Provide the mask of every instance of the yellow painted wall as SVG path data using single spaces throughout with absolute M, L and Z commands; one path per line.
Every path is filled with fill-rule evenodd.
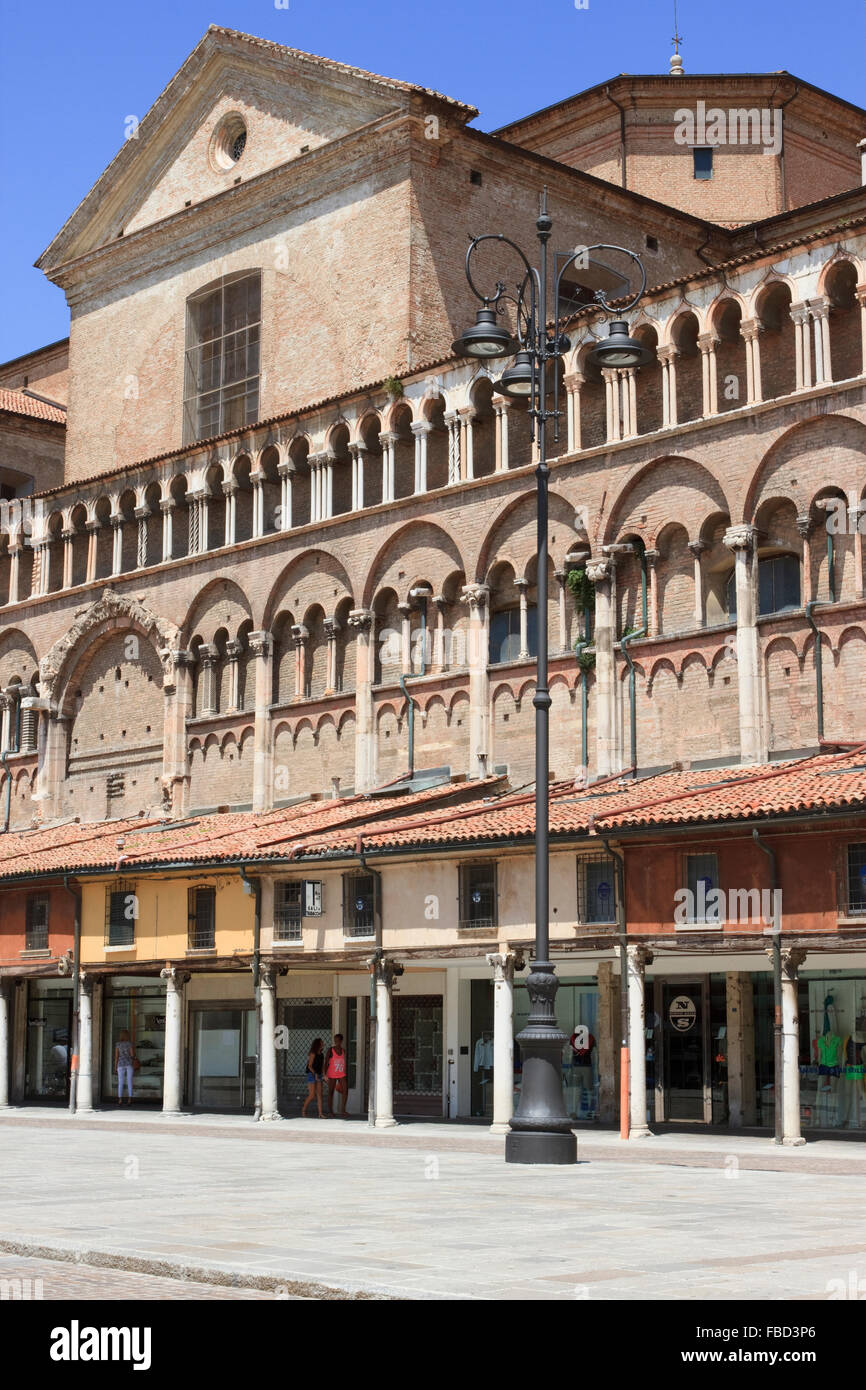
M 187 932 L 188 890 L 189 886 L 214 886 L 216 890 L 215 917 L 215 941 L 217 955 L 223 957 L 253 950 L 254 898 L 244 892 L 242 883 L 237 874 L 136 877 L 131 873 L 123 876 L 122 883 L 133 885 L 137 903 L 134 946 L 120 948 L 105 948 L 106 890 L 117 887 L 117 879 L 86 881 L 82 887 L 82 932 L 81 957 L 84 964 L 109 962 L 126 963 L 131 961 L 152 962 L 199 956 L 199 952 L 189 953 Z

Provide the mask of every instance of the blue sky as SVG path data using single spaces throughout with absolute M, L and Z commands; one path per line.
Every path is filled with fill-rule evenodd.
M 480 107 L 479 126 L 490 129 L 619 73 L 666 72 L 672 48 L 673 0 L 591 0 L 580 10 L 573 0 L 438 0 L 412 4 L 386 0 L 286 0 L 226 0 L 150 0 L 137 4 L 111 0 L 2 0 L 3 52 L 0 61 L 0 114 L 6 137 L 2 143 L 3 312 L 0 316 L 0 362 L 66 335 L 69 323 L 64 296 L 31 265 L 119 149 L 127 115 L 142 116 L 212 22 L 438 89 Z M 866 107 L 866 0 L 745 0 L 678 0 L 685 71 L 789 71 Z

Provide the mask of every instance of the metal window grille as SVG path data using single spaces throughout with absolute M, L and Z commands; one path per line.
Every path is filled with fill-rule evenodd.
M 599 854 L 579 857 L 577 863 L 578 885 L 578 919 L 580 923 L 588 925 L 614 924 L 617 919 L 616 870 L 615 860 L 608 856 Z
M 274 899 L 274 941 L 299 941 L 302 937 L 302 900 L 303 884 L 301 879 L 275 882 Z
M 459 926 L 461 930 L 494 930 L 497 925 L 497 888 L 495 863 L 461 865 L 460 872 Z
M 687 909 L 688 913 L 687 920 L 693 923 L 705 922 L 711 925 L 718 925 L 718 909 L 707 904 L 708 895 L 719 887 L 718 863 L 716 853 L 685 855 L 685 868 L 686 886 L 691 894 Z
M 122 881 L 106 888 L 105 937 L 105 944 L 115 946 L 126 946 L 134 944 L 135 936 L 135 923 L 137 916 L 137 900 L 134 883 Z
M 376 912 L 378 908 L 376 876 L 369 874 L 345 874 L 343 878 L 343 912 L 344 934 L 349 937 L 372 937 L 375 933 Z
M 257 422 L 259 407 L 260 341 L 261 319 L 261 273 L 257 271 L 252 274 L 229 276 L 188 299 L 184 392 L 184 444 Z
M 866 916 L 866 843 L 860 842 L 847 845 L 845 886 L 847 890 L 842 906 L 845 916 Z
M 25 949 L 30 950 L 39 950 L 48 948 L 49 916 L 49 898 L 46 896 L 28 897 L 26 911 Z
M 442 996 L 396 996 L 394 1000 L 395 1076 L 395 1092 L 400 1095 L 428 1098 L 441 1097 L 443 1080 Z
M 280 1096 L 281 1102 L 288 1107 L 300 1104 L 307 1094 L 306 1063 L 312 1042 L 317 1036 L 322 1037 L 326 1054 L 332 1042 L 332 999 L 326 996 L 315 996 L 307 999 L 284 1003 L 280 1010 L 281 1022 L 286 1031 L 284 1044 L 278 1051 Z
M 212 949 L 215 945 L 215 889 L 211 887 L 193 887 L 188 890 L 188 949 Z

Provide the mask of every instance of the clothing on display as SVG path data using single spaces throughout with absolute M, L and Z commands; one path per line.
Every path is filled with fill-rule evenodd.
M 474 1054 L 473 1069 L 477 1071 L 492 1068 L 494 1064 L 494 1047 L 492 1035 L 483 1034 L 476 1041 Z

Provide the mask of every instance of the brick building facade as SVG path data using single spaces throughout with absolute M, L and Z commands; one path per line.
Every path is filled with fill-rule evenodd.
M 135 817 L 157 822 L 223 811 L 262 815 L 301 799 L 366 793 L 405 777 L 410 763 L 458 779 L 507 778 L 513 789 L 532 782 L 536 562 L 533 459 L 526 412 L 495 392 L 496 373 L 454 357 L 450 345 L 476 307 L 462 273 L 467 233 L 501 228 L 527 245 L 545 187 L 558 248 L 613 241 L 645 259 L 649 288 L 629 322 L 654 355 L 646 368 L 599 373 L 586 356 L 606 326 L 593 306 L 575 307 L 558 386 L 562 417 L 551 465 L 551 765 L 557 780 L 768 764 L 866 741 L 862 690 L 866 669 L 866 215 L 860 160 L 866 113 L 789 75 L 623 77 L 489 135 L 470 126 L 476 109 L 436 93 L 212 27 L 37 263 L 70 303 L 70 343 L 56 345 L 0 368 L 4 488 L 0 558 L 1 802 L 6 832 Z M 736 117 L 737 136 L 717 144 L 706 119 Z M 681 141 L 682 113 L 702 104 L 699 133 Z

